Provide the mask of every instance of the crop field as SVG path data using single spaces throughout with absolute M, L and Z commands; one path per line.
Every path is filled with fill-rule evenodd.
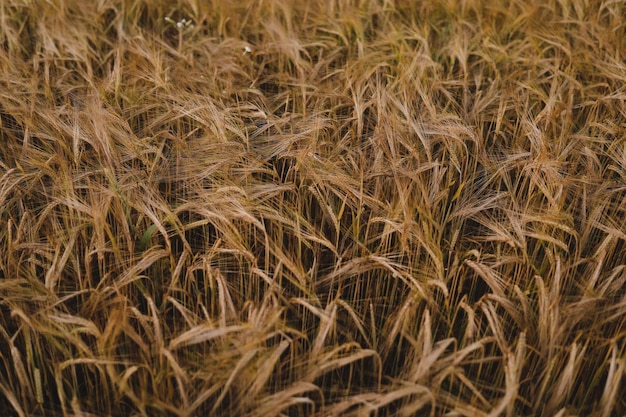
M 626 0 L 571 0 L 0 0 L 0 416 L 78 417 L 450 416 L 582 416 L 617 417 L 626 415 Z

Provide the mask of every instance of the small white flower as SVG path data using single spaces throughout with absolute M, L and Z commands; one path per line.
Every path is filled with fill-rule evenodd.
M 253 52 L 252 51 L 250 47 L 246 45 L 244 48 L 244 54 L 249 53 Z
M 194 26 L 192 20 L 188 20 L 185 18 L 183 18 L 177 22 L 168 17 L 165 17 L 165 21 L 173 25 L 175 25 L 178 30 L 181 31 L 185 29 L 190 27 L 193 28 Z

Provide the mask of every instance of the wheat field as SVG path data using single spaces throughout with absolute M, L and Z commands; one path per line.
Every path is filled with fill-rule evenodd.
M 626 409 L 626 4 L 623 0 L 432 0 L 203 0 L 3 0 L 0 11 L 0 416 L 546 416 L 624 416 Z

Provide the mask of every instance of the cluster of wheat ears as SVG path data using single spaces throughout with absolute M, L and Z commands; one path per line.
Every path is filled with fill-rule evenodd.
M 620 416 L 626 413 L 626 7 L 625 1 L 511 0 L 251 0 L 236 2 L 217 0 L 7 0 L 0 5 L 0 415 L 11 416 Z

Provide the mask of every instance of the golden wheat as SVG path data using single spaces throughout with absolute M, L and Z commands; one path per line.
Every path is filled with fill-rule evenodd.
M 290 1 L 103 0 L 85 4 L 72 0 L 34 1 L 6 0 L 0 8 L 0 414 L 60 416 L 440 416 L 617 416 L 626 414 L 626 146 L 625 2 L 503 1 L 314 0 Z

